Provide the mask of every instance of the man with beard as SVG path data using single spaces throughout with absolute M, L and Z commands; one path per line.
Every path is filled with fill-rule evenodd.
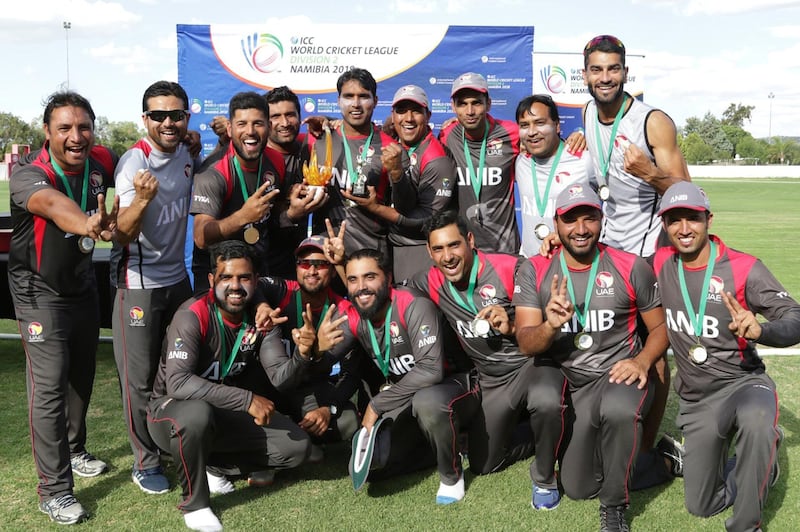
M 339 381 L 340 362 L 324 354 L 311 360 L 296 355 L 292 329 L 303 327 L 303 314 L 310 311 L 311 321 L 318 328 L 326 315 L 335 311 L 341 312 L 350 304 L 330 289 L 330 284 L 335 272 L 334 266 L 325 258 L 325 237 L 315 235 L 303 240 L 296 250 L 296 280 L 286 280 L 270 277 L 261 278 L 258 284 L 271 308 L 279 308 L 288 319 L 281 327 L 285 351 L 269 352 L 270 358 L 265 361 L 267 376 L 280 395 L 276 400 L 281 410 L 292 416 L 314 441 L 323 442 L 349 440 L 358 428 L 358 417 L 355 407 L 349 400 L 352 393 L 351 385 Z
M 459 213 L 465 219 L 479 249 L 490 252 L 518 253 L 521 246 L 514 208 L 514 163 L 519 151 L 519 140 L 518 129 L 513 122 L 494 118 L 489 113 L 491 106 L 488 85 L 484 77 L 478 73 L 468 72 L 457 77 L 452 84 L 451 104 L 457 120 L 440 131 L 439 138 L 455 162 L 458 178 L 456 190 Z
M 188 300 L 177 312 L 167 331 L 164 349 L 148 409 L 148 428 L 155 443 L 174 457 L 183 498 L 179 508 L 183 513 L 186 526 L 193 530 L 222 530 L 222 525 L 211 509 L 206 465 L 246 472 L 274 468 L 291 468 L 300 465 L 307 457 L 311 446 L 306 433 L 289 418 L 276 411 L 272 401 L 241 386 L 249 366 L 266 359 L 269 353 L 283 349 L 278 328 L 267 333 L 257 332 L 254 322 L 253 297 L 257 289 L 254 258 L 250 247 L 239 241 L 225 241 L 212 248 L 215 270 L 209 277 L 210 290 L 205 295 Z
M 757 258 L 730 248 L 718 236 L 708 234 L 713 217 L 706 194 L 693 183 L 680 182 L 670 187 L 664 194 L 659 212 L 671 244 L 658 250 L 654 261 L 658 285 L 666 312 L 668 335 L 675 354 L 677 369 L 675 389 L 679 396 L 679 412 L 675 422 L 684 434 L 686 448 L 684 474 L 685 506 L 691 514 L 703 517 L 712 516 L 733 505 L 733 515 L 725 521 L 726 530 L 760 530 L 762 514 L 769 490 L 779 477 L 778 448 L 783 438 L 783 430 L 777 425 L 779 409 L 776 385 L 767 374 L 756 345 L 787 347 L 800 342 L 800 306 Z M 736 454 L 729 459 L 729 446 L 734 442 Z M 754 314 L 761 314 L 766 320 L 758 320 Z
M 481 407 L 469 426 L 469 460 L 471 470 L 477 474 L 486 474 L 498 471 L 532 454 L 535 442 L 536 458 L 529 471 L 535 488 L 534 497 L 538 507 L 553 508 L 560 503 L 554 468 L 564 427 L 566 383 L 557 365 L 546 357 L 530 358 L 520 352 L 515 336 L 515 313 L 511 302 L 514 291 L 514 279 L 521 257 L 504 254 L 485 253 L 476 248 L 473 234 L 469 232 L 465 221 L 453 211 L 444 211 L 433 215 L 426 225 L 429 252 L 435 266 L 411 279 L 411 284 L 426 293 L 442 311 L 477 370 L 480 379 Z M 526 426 L 518 427 L 521 421 L 528 421 L 533 437 Z
M 565 188 L 556 198 L 554 223 L 562 245 L 550 259 L 537 255 L 521 265 L 517 278 L 514 302 L 516 309 L 517 338 L 521 352 L 533 357 L 546 356 L 558 362 L 569 383 L 572 407 L 570 435 L 560 466 L 561 482 L 565 493 L 572 499 L 600 498 L 600 532 L 629 530 L 624 513 L 627 507 L 632 463 L 638 452 L 643 417 L 652 403 L 653 384 L 648 378 L 649 369 L 668 347 L 664 317 L 652 270 L 642 258 L 599 243 L 602 218 L 600 198 L 585 182 Z M 640 317 L 649 333 L 643 346 L 635 326 Z M 535 485 L 532 505 L 538 508 Z
M 96 476 L 106 471 L 108 466 L 86 450 L 86 417 L 94 380 L 99 323 L 97 283 L 91 261 L 95 240 L 111 241 L 116 228 L 118 199 L 111 213 L 106 213 L 104 198 L 107 189 L 113 186 L 113 172 L 118 159 L 109 149 L 94 145 L 94 112 L 88 100 L 76 93 L 67 91 L 49 95 L 42 118 L 46 142 L 42 149 L 32 152 L 12 172 L 9 182 L 11 215 L 14 227 L 9 252 L 9 285 L 26 357 L 26 372 L 31 442 L 38 479 L 39 509 L 59 524 L 73 524 L 84 520 L 88 515 L 73 495 L 74 475 Z
M 420 271 L 427 270 L 431 264 L 422 230 L 425 221 L 434 213 L 447 208 L 451 201 L 455 184 L 455 166 L 431 131 L 429 125 L 431 114 L 427 95 L 423 89 L 415 85 L 408 85 L 398 89 L 393 98 L 391 118 L 399 142 L 384 147 L 381 158 L 391 180 L 393 207 L 379 206 L 389 214 L 385 218 L 391 223 L 389 239 L 393 249 L 393 272 L 395 280 L 403 280 Z
M 390 287 L 391 274 L 385 257 L 377 250 L 363 249 L 350 254 L 345 265 L 346 283 L 352 306 L 346 309 L 346 314 L 336 319 L 329 312 L 319 328 L 318 339 L 320 351 L 331 350 L 330 354 L 339 359 L 359 341 L 369 357 L 362 366 L 362 377 L 369 386 L 372 397 L 363 415 L 362 425 L 368 434 L 380 419 L 390 420 L 389 449 L 388 455 L 372 461 L 368 479 L 373 481 L 416 470 L 437 463 L 440 480 L 436 504 L 451 504 L 463 499 L 465 488 L 458 443 L 459 428 L 477 412 L 479 399 L 477 383 L 469 374 L 456 368 L 451 358 L 452 352 L 446 354 L 442 334 L 445 321 L 432 302 L 413 289 Z M 347 325 L 338 328 L 346 319 Z
M 372 123 L 372 117 L 377 101 L 377 83 L 368 70 L 353 68 L 340 76 L 337 81 L 338 103 L 342 113 L 342 121 L 340 127 L 333 131 L 326 131 L 318 140 L 310 137 L 319 162 L 325 161 L 325 140 L 329 134 L 332 140 L 332 154 L 333 176 L 327 190 L 330 198 L 324 206 L 313 214 L 313 234 L 321 234 L 326 230 L 325 219 L 329 219 L 336 230 L 345 219 L 348 227 L 345 243 L 347 253 L 364 248 L 377 249 L 383 253 L 388 253 L 388 221 L 377 212 L 389 202 L 389 178 L 381 160 L 382 149 L 395 141 Z
M 521 100 L 517 107 L 516 119 L 524 152 L 517 157 L 515 165 L 516 180 L 521 201 L 522 243 L 521 253 L 527 257 L 537 254 L 541 243 L 553 230 L 554 201 L 561 191 L 575 183 L 594 183 L 595 176 L 591 158 L 588 152 L 581 151 L 575 154 L 566 149 L 566 144 L 560 137 L 561 130 L 557 105 L 549 95 L 532 95 Z
M 273 203 L 280 203 L 284 177 L 284 165 L 282 155 L 266 146 L 269 132 L 268 109 L 264 97 L 254 92 L 243 92 L 234 95 L 230 102 L 228 132 L 231 142 L 224 156 L 209 166 L 204 165 L 196 177 L 190 213 L 194 215 L 194 230 L 195 251 L 193 262 L 195 293 L 199 294 L 208 288 L 205 283 L 209 263 L 205 249 L 214 243 L 233 238 L 253 246 L 257 257 L 256 268 L 259 274 L 268 274 L 267 255 L 270 251 L 268 231 L 281 214 L 272 212 Z

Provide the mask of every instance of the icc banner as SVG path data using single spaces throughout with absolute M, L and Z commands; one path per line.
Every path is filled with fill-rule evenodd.
M 537 53 L 533 55 L 534 68 L 533 81 L 533 92 L 537 94 L 549 94 L 558 105 L 562 128 L 562 136 L 565 138 L 578 127 L 582 127 L 582 111 L 585 104 L 591 97 L 583 81 L 582 72 L 584 67 L 582 53 Z M 624 90 L 638 99 L 643 100 L 644 94 L 644 82 L 642 74 L 645 56 L 626 54 L 626 65 L 629 71 Z
M 450 106 L 450 89 L 453 79 L 464 72 L 473 71 L 482 74 L 489 83 L 493 116 L 513 120 L 517 102 L 532 92 L 533 27 L 515 27 L 423 25 L 343 25 L 321 24 L 284 25 L 253 24 L 249 25 L 178 25 L 178 76 L 190 99 L 190 109 L 194 117 L 193 126 L 200 130 L 205 153 L 211 152 L 217 141 L 208 124 L 215 115 L 227 115 L 229 99 L 237 92 L 251 90 L 263 92 L 285 84 L 299 96 L 304 116 L 315 115 L 340 116 L 337 101 L 336 81 L 340 75 L 352 67 L 368 69 L 378 82 L 378 102 L 373 119 L 380 122 L 389 114 L 393 95 L 402 85 L 415 84 L 424 88 L 429 97 L 433 125 L 437 127 L 452 114 Z

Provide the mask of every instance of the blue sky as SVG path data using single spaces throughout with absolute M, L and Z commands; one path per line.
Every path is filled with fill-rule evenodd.
M 744 127 L 759 138 L 768 134 L 772 103 L 772 135 L 800 135 L 800 0 L 578 0 L 539 2 L 520 0 L 426 0 L 263 2 L 188 0 L 33 0 L 7 3 L 0 9 L 0 45 L 5 63 L 0 88 L 0 112 L 10 112 L 28 121 L 42 113 L 41 100 L 67 82 L 67 34 L 69 39 L 69 87 L 89 97 L 97 113 L 114 120 L 140 121 L 142 91 L 154 80 L 165 79 L 177 80 L 175 24 L 252 23 L 276 24 L 286 20 L 344 24 L 367 23 L 482 25 L 534 25 L 534 49 L 538 52 L 579 52 L 590 37 L 607 32 L 620 37 L 631 54 L 645 55 L 643 71 L 636 74 L 645 77 L 646 101 L 665 110 L 681 127 L 688 116 L 702 117 L 708 110 L 718 117 L 731 102 L 755 106 L 751 123 Z M 71 22 L 71 30 L 63 30 L 63 21 Z

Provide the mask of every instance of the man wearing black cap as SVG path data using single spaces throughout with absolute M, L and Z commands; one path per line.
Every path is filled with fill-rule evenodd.
M 270 277 L 260 278 L 259 285 L 271 307 L 281 309 L 281 313 L 289 319 L 281 327 L 285 350 L 269 352 L 265 364 L 267 376 L 281 396 L 277 400 L 279 410 L 292 416 L 314 441 L 331 441 L 348 440 L 358 428 L 358 420 L 354 405 L 349 400 L 356 383 L 352 388 L 344 383 L 338 383 L 341 364 L 329 356 L 321 356 L 310 359 L 296 356 L 292 329 L 303 327 L 303 313 L 310 311 L 313 325 L 318 329 L 324 317 L 336 310 L 343 314 L 351 304 L 330 289 L 330 284 L 335 272 L 334 267 L 325 256 L 325 237 L 315 235 L 303 240 L 296 251 L 296 280 L 286 280 Z
M 459 213 L 467 222 L 469 231 L 474 234 L 476 246 L 486 252 L 519 253 L 520 241 L 514 209 L 514 164 L 519 151 L 519 137 L 517 125 L 513 122 L 494 118 L 489 113 L 491 106 L 488 84 L 482 75 L 470 71 L 457 77 L 452 84 L 451 95 L 451 106 L 458 119 L 440 132 L 440 139 L 455 162 L 458 175 L 457 198 Z
M 515 297 L 517 337 L 521 351 L 531 356 L 551 358 L 559 363 L 569 383 L 573 409 L 571 433 L 561 464 L 560 472 L 565 494 L 574 499 L 600 498 L 601 531 L 628 530 L 624 513 L 629 502 L 630 466 L 636 456 L 641 439 L 642 421 L 652 402 L 653 383 L 648 380 L 648 371 L 668 346 L 664 318 L 651 268 L 639 257 L 599 243 L 602 218 L 600 199 L 587 183 L 568 186 L 556 199 L 554 222 L 562 244 L 551 259 L 537 255 L 523 263 L 519 270 Z M 644 345 L 635 329 L 639 316 L 647 327 L 648 335 Z M 534 484 L 532 505 L 537 509 L 537 488 Z
M 733 514 L 725 523 L 727 530 L 759 530 L 769 488 L 775 485 L 779 472 L 777 451 L 784 433 L 778 425 L 778 403 L 775 383 L 766 375 L 765 366 L 756 349 L 756 344 L 784 347 L 800 343 L 800 306 L 759 260 L 752 256 L 729 248 L 717 236 L 708 234 L 713 217 L 708 199 L 700 188 L 691 183 L 681 182 L 671 186 L 664 194 L 659 212 L 671 244 L 657 251 L 654 264 L 666 316 L 669 339 L 675 354 L 677 373 L 675 388 L 681 399 L 676 423 L 685 437 L 684 477 L 685 505 L 690 513 L 704 517 L 714 515 L 733 505 Z M 735 456 L 729 460 L 729 447 L 734 433 Z M 760 314 L 769 321 L 758 322 L 754 314 Z
M 391 144 L 384 147 L 381 159 L 392 183 L 392 201 L 394 208 L 383 207 L 394 211 L 391 221 L 389 240 L 393 248 L 394 279 L 403 280 L 431 265 L 422 228 L 423 224 L 433 213 L 446 209 L 451 202 L 456 182 L 455 166 L 440 143 L 433 135 L 429 126 L 431 114 L 427 95 L 421 87 L 414 85 L 406 85 L 397 90 L 393 98 L 391 119 L 400 143 Z

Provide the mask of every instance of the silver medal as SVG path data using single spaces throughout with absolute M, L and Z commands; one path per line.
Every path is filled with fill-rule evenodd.
M 79 237 L 78 243 L 78 247 L 81 252 L 85 254 L 91 253 L 95 246 L 95 242 L 92 238 L 87 236 Z
M 702 364 L 707 360 L 708 356 L 706 348 L 702 345 L 698 343 L 690 347 L 689 351 L 689 355 L 692 361 L 697 364 Z
M 392 386 L 392 384 L 387 381 L 382 385 L 379 388 L 379 392 L 383 392 L 389 390 Z
M 598 196 L 599 196 L 601 200 L 605 201 L 609 199 L 610 195 L 610 190 L 608 186 L 606 185 L 601 185 L 598 191 Z
M 489 321 L 481 318 L 475 318 L 471 323 L 471 328 L 474 335 L 479 336 L 483 336 L 487 335 L 490 331 L 491 327 Z
M 586 350 L 590 349 L 593 345 L 594 341 L 590 334 L 585 332 L 581 332 L 576 335 L 574 339 L 574 343 L 575 347 L 581 350 Z
M 537 237 L 541 240 L 543 240 L 550 234 L 551 230 L 545 223 L 540 223 L 535 226 L 535 233 Z

